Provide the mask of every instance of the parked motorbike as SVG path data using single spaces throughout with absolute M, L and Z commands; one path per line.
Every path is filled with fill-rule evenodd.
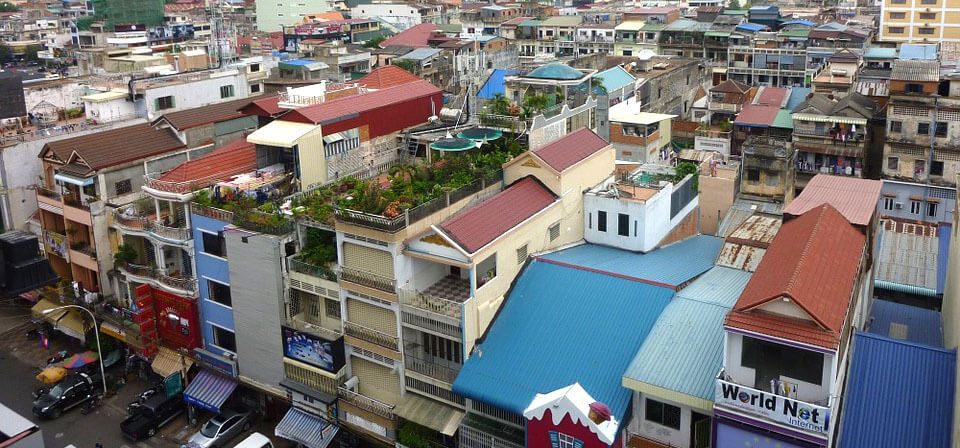
M 81 415 L 86 415 L 94 411 L 101 406 L 103 397 L 99 395 L 94 396 L 84 404 L 83 408 L 81 410 Z

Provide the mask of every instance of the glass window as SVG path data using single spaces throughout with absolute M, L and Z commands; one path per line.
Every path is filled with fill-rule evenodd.
M 917 128 L 917 134 L 921 136 L 924 136 L 929 134 L 930 127 L 930 123 L 918 123 Z
M 629 215 L 620 213 L 618 216 L 618 235 L 623 236 L 630 236 L 629 221 Z
M 911 201 L 911 214 L 920 214 L 921 212 L 921 205 L 920 201 Z
M 898 133 L 902 132 L 902 122 L 898 121 L 890 121 L 890 132 L 893 133 Z
M 221 348 L 232 352 L 236 352 L 236 347 L 235 332 L 216 326 L 212 326 L 213 328 L 214 344 Z
M 681 411 L 679 407 L 648 398 L 646 398 L 645 413 L 645 420 L 680 431 Z
M 606 232 L 607 230 L 607 215 L 605 211 L 598 211 L 598 230 L 602 232 Z
M 895 205 L 893 204 L 895 203 L 894 198 L 889 197 L 885 197 L 884 200 L 884 207 L 883 205 L 884 210 L 893 210 Z
M 325 308 L 325 312 L 327 316 L 332 318 L 339 319 L 341 318 L 341 312 L 340 303 L 335 300 L 325 298 L 324 301 Z
M 888 157 L 887 160 L 887 169 L 890 170 L 898 170 L 899 168 L 899 161 L 898 157 Z
M 156 101 L 155 108 L 158 110 L 162 110 L 169 109 L 175 107 L 175 102 L 173 96 L 164 96 L 166 97 L 157 98 Z
M 937 208 L 938 204 L 933 202 L 928 202 L 927 205 L 927 216 L 930 217 L 935 217 L 937 214 Z
M 948 124 L 945 122 L 935 122 L 935 137 L 946 137 L 948 132 Z
M 208 299 L 210 300 L 228 307 L 232 307 L 232 299 L 230 287 L 225 284 L 210 280 L 207 280 L 208 290 Z
M 216 233 L 200 232 L 202 236 L 202 250 L 204 253 L 224 258 L 226 257 L 226 251 L 225 240 L 223 236 L 223 231 Z
M 934 33 L 934 28 L 928 27 L 923 27 L 919 28 L 919 34 L 924 35 L 933 35 Z
M 888 27 L 888 29 L 889 33 L 894 34 L 903 34 L 906 28 L 902 27 Z M 893 0 L 894 4 L 898 1 L 903 2 L 905 2 L 905 0 Z
M 220 87 L 220 94 L 221 98 L 229 98 L 234 96 L 234 86 L 232 85 L 225 85 Z

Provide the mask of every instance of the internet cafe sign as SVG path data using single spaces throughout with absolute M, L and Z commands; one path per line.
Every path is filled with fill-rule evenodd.
M 815 405 L 721 380 L 717 378 L 715 394 L 715 400 L 716 404 L 736 410 L 755 415 L 802 430 L 822 434 L 827 434 L 829 430 L 829 408 Z

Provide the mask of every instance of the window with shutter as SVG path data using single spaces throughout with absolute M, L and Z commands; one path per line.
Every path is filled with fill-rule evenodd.
M 357 269 L 390 278 L 394 278 L 393 257 L 389 252 L 351 243 L 344 243 L 343 249 L 344 257 L 344 265 L 350 268 Z
M 396 315 L 390 310 L 364 302 L 358 300 L 347 298 L 347 321 L 392 336 L 397 336 L 397 322 Z
M 388 367 L 357 357 L 351 357 L 351 366 L 353 374 L 359 379 L 359 392 L 364 395 L 389 404 L 394 405 L 398 403 L 400 398 L 400 381 L 398 375 Z

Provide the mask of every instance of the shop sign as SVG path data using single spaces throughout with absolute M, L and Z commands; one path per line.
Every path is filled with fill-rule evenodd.
M 183 391 L 183 384 L 181 374 L 180 372 L 175 372 L 164 379 L 164 386 L 167 397 L 173 396 Z
M 795 428 L 814 433 L 826 435 L 829 431 L 829 408 L 812 404 L 718 379 L 715 388 L 715 401 L 717 405 L 760 417 Z
M 205 366 L 223 373 L 231 377 L 237 377 L 237 363 L 199 348 L 194 350 L 195 358 L 196 360 Z
M 335 374 L 345 365 L 345 353 L 343 337 L 330 341 L 321 338 L 312 334 L 298 331 L 290 327 L 282 326 L 283 344 L 283 354 L 287 357 L 299 361 Z
M 715 151 L 726 155 L 730 155 L 730 142 L 728 139 L 712 137 L 695 136 L 695 149 L 703 151 Z

